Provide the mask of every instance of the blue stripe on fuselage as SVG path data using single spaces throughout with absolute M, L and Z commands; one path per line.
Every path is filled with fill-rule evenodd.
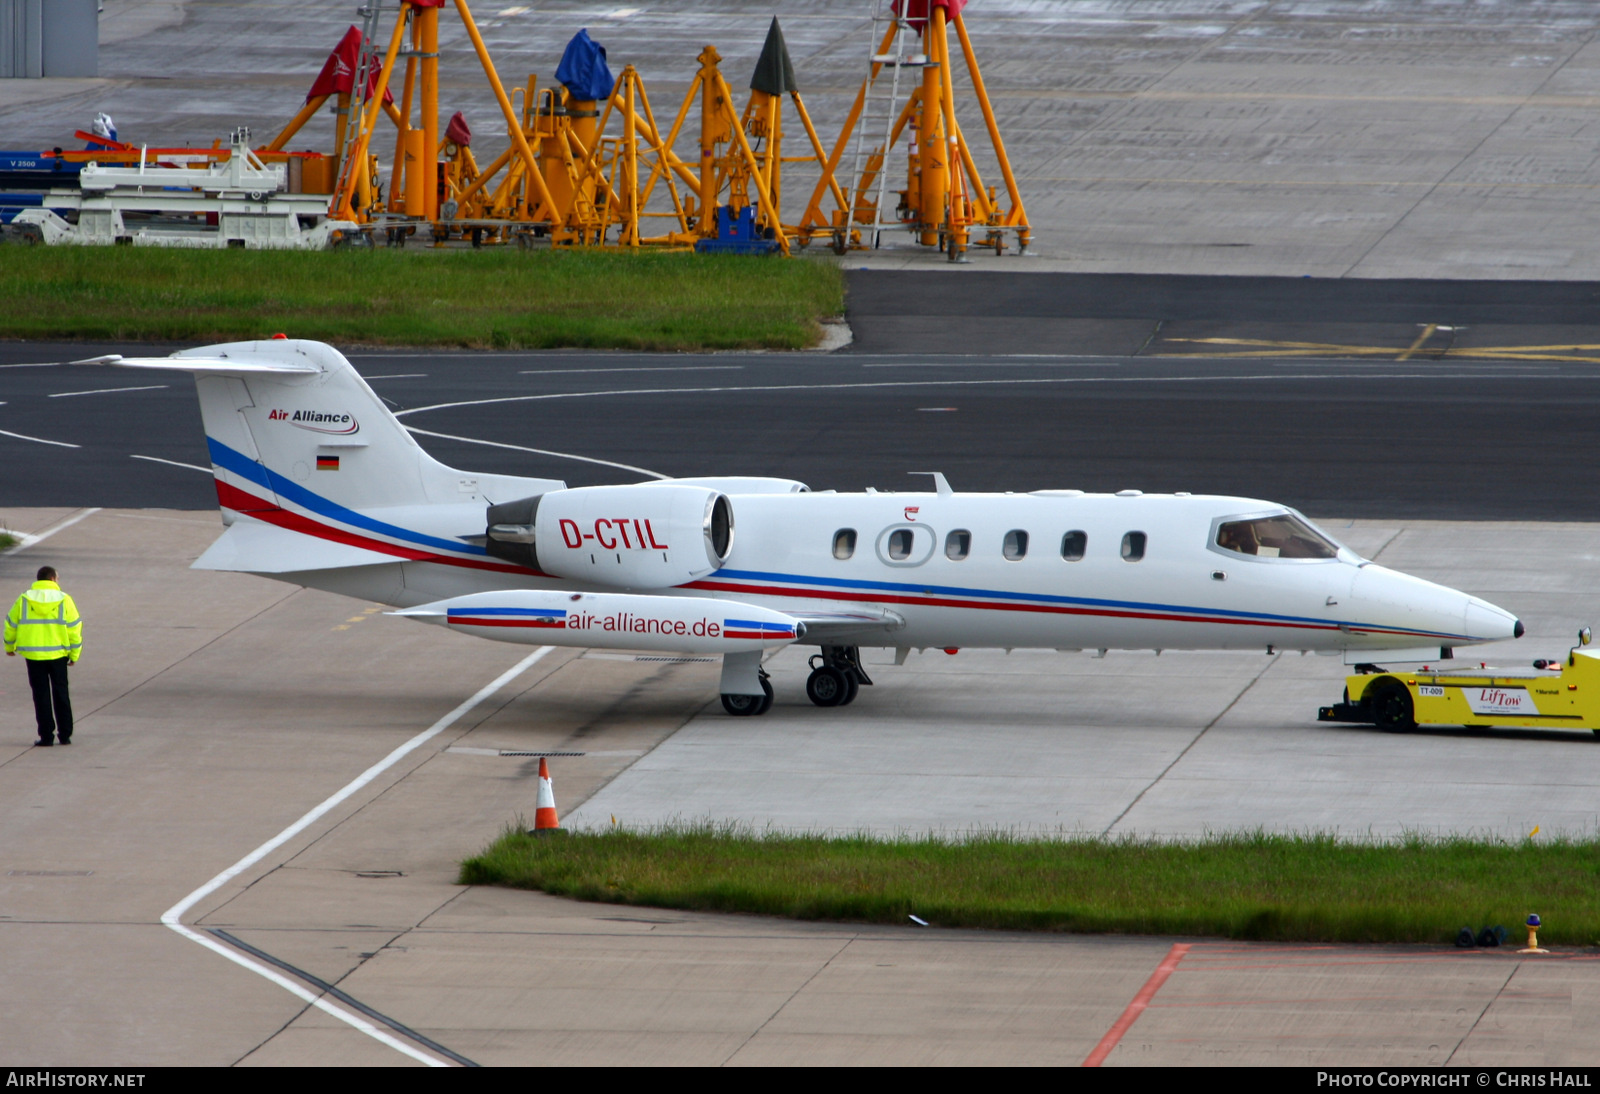
M 1399 630 L 1430 636 L 1440 633 L 1357 623 L 1349 621 L 1214 608 L 1045 594 L 998 591 L 964 587 L 815 577 L 768 572 L 736 570 L 725 568 L 714 572 L 712 577 L 814 585 L 845 590 L 858 589 L 917 595 L 963 596 L 977 598 L 1136 611 L 1156 611 L 1194 615 L 1210 615 L 1232 619 L 1261 620 L 1278 623 L 1306 623 L 1326 627 L 1348 627 L 1358 630 L 1370 629 Z M 1470 636 L 1446 634 L 1439 636 L 1467 640 Z
M 1446 634 L 1348 621 L 1215 608 L 946 586 L 820 577 L 724 568 L 715 572 L 715 578 L 767 581 L 847 590 L 860 589 L 915 595 L 941 595 L 1122 610 L 1167 612 L 1276 623 L 1300 623 L 1328 627 L 1346 627 L 1356 630 L 1376 629 L 1471 641 L 1471 636 Z M 281 497 L 321 516 L 406 542 L 465 555 L 488 556 L 485 548 L 433 537 L 374 519 L 315 494 L 239 452 L 207 436 L 210 455 L 216 465 L 277 493 Z
M 326 499 L 287 479 L 260 463 L 208 436 L 207 441 L 212 461 L 218 466 L 275 492 L 281 497 L 321 516 L 410 543 L 462 554 L 486 556 L 486 549 L 459 542 L 441 539 L 379 521 Z

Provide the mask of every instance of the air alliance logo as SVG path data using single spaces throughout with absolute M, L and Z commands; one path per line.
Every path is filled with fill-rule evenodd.
M 325 434 L 348 435 L 359 432 L 360 427 L 358 421 L 349 413 L 330 413 L 300 410 L 292 411 L 273 409 L 268 416 L 268 421 L 284 421 L 298 428 Z

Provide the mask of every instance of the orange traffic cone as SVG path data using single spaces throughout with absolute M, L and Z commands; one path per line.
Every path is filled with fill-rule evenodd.
M 546 758 L 540 757 L 537 800 L 534 828 L 530 834 L 537 836 L 561 832 L 554 799 L 553 789 Z

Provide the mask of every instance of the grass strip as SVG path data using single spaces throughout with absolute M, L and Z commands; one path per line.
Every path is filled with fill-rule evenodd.
M 1323 835 L 1228 834 L 1182 843 L 1127 839 L 1032 839 L 997 833 L 962 839 L 759 834 L 729 826 L 683 825 L 642 832 L 623 829 L 539 839 L 511 829 L 461 867 L 460 882 L 535 889 L 588 901 L 823 920 L 904 924 L 913 913 L 937 926 L 1013 930 L 1208 936 L 1245 940 L 1445 943 L 1463 926 L 1504 925 L 1519 946 L 1529 912 L 1543 916 L 1540 943 L 1595 946 L 1600 933 L 1600 838 L 1506 841 L 1410 836 L 1390 842 L 1358 843 Z
M 843 311 L 843 275 L 834 261 L 652 252 L 379 249 L 322 252 L 6 246 L 0 254 L 0 338 L 219 341 L 265 337 L 275 333 L 347 344 L 533 349 L 563 347 L 645 350 L 802 349 L 820 337 L 818 320 Z
M 18 545 L 20 541 L 17 537 L 7 532 L 0 531 L 0 553 L 11 549 Z

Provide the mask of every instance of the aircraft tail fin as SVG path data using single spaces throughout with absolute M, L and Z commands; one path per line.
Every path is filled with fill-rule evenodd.
M 127 368 L 188 371 L 194 373 L 223 516 L 291 508 L 332 513 L 471 502 L 485 505 L 562 487 L 560 481 L 464 474 L 435 461 L 416 442 L 344 356 L 331 346 L 310 340 L 276 339 L 205 346 L 161 358 L 102 357 L 79 363 Z

